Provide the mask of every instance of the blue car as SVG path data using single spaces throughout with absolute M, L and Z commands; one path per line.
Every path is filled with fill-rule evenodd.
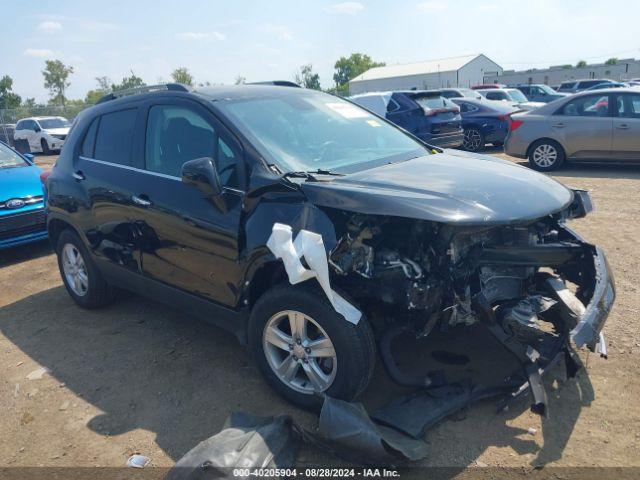
M 502 101 L 494 101 L 485 99 L 481 100 L 466 98 L 452 98 L 451 101 L 458 105 L 461 113 L 464 132 L 463 148 L 469 151 L 476 152 L 482 150 L 488 142 L 496 146 L 503 145 L 509 130 L 509 125 L 511 122 L 511 114 L 520 110 Z
M 31 155 L 22 155 L 0 141 L 0 249 L 11 247 L 40 240 L 47 238 L 45 215 L 44 193 L 40 177 L 41 171 L 32 161 Z
M 449 99 L 444 97 L 441 91 L 430 91 L 412 90 L 410 91 L 375 92 L 351 96 L 349 100 L 390 121 L 428 144 L 444 148 L 456 148 L 462 146 L 464 136 L 459 108 Z

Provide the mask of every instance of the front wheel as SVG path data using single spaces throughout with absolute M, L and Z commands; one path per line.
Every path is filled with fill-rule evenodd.
M 352 324 L 334 310 L 324 293 L 304 286 L 279 285 L 266 292 L 253 307 L 249 323 L 249 347 L 255 362 L 271 387 L 288 400 L 305 408 L 318 409 L 322 403 L 322 394 L 349 401 L 359 395 L 367 386 L 372 376 L 375 362 L 375 346 L 373 334 L 366 318 L 362 317 L 356 326 Z
M 536 141 L 531 147 L 529 155 L 529 162 L 531 167 L 536 170 L 543 171 L 550 171 L 555 170 L 561 167 L 565 160 L 565 154 L 561 145 L 553 140 L 546 139 Z
M 481 131 L 475 128 L 471 128 L 464 131 L 463 148 L 468 151 L 474 152 L 478 152 L 484 147 L 485 143 L 484 137 Z

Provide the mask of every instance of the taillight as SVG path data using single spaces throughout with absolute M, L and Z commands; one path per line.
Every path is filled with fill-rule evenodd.
M 518 129 L 524 122 L 523 120 L 513 120 L 513 118 L 510 124 L 509 122 L 509 131 L 512 132 Z
M 51 171 L 44 171 L 39 175 L 42 184 L 44 185 L 46 182 L 46 180 L 51 173 Z

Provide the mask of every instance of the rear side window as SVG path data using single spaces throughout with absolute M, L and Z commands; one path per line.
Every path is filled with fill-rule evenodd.
M 558 112 L 560 115 L 571 116 L 608 117 L 609 98 L 608 95 L 603 95 L 590 95 L 579 97 L 569 102 Z
M 384 117 L 387 111 L 387 107 L 384 100 L 382 96 L 376 95 L 370 95 L 351 99 L 356 103 L 366 109 L 376 114 Z
M 94 152 L 97 129 L 98 127 L 99 117 L 95 117 L 91 123 L 89 128 L 86 133 L 82 145 L 80 155 L 90 158 L 93 158 Z
M 489 91 L 485 93 L 486 98 L 492 100 L 506 100 L 507 96 L 505 92 L 499 91 Z
M 15 129 L 17 130 L 21 130 L 26 128 L 25 125 L 26 122 L 24 121 L 19 121 L 16 125 Z
M 640 119 L 640 94 L 626 94 L 622 95 L 619 95 L 617 101 L 617 109 L 619 117 L 632 118 Z
M 129 109 L 106 114 L 101 116 L 95 144 L 94 158 L 98 160 L 104 161 L 116 164 L 126 165 L 130 165 L 130 158 L 133 134 L 137 115 L 137 109 Z

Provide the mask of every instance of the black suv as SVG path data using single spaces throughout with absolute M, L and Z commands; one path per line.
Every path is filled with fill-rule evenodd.
M 572 340 L 576 346 L 603 347 L 602 327 L 613 302 L 614 288 L 603 253 L 566 228 L 563 221 L 585 215 L 591 209 L 587 192 L 570 190 L 546 176 L 501 160 L 455 151 L 445 152 L 423 143 L 392 124 L 351 103 L 324 93 L 292 87 L 254 85 L 196 90 L 173 84 L 109 96 L 77 117 L 56 166 L 47 180 L 48 229 L 67 292 L 83 308 L 98 308 L 113 301 L 119 289 L 128 289 L 186 310 L 232 331 L 248 346 L 259 368 L 271 385 L 288 399 L 305 406 L 317 406 L 321 392 L 344 399 L 354 399 L 367 385 L 373 372 L 377 345 L 390 376 L 401 384 L 423 386 L 429 383 L 398 368 L 390 346 L 401 332 L 428 339 L 431 331 L 485 326 L 521 363 L 545 368 Z M 519 374 L 508 377 L 511 387 L 526 379 Z M 565 279 L 577 287 L 570 291 L 565 288 Z

